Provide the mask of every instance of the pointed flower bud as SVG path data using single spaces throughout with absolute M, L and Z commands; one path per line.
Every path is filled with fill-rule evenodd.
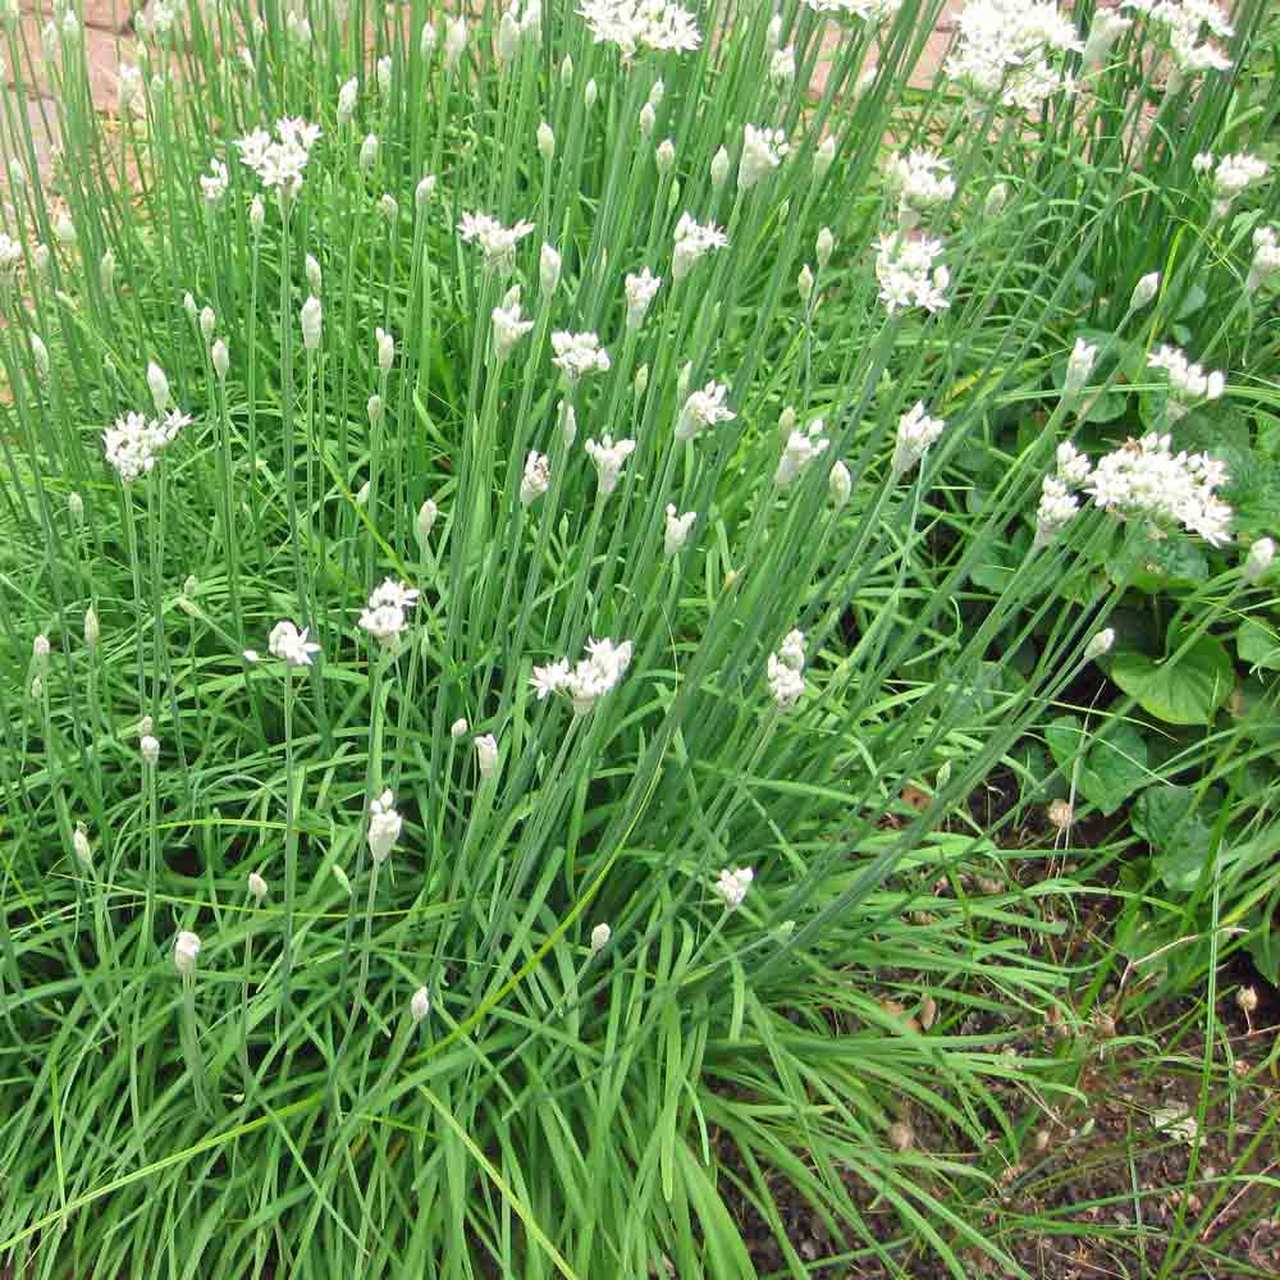
M 1276 545 L 1271 537 L 1261 537 L 1254 542 L 1250 548 L 1242 568 L 1243 578 L 1248 582 L 1256 582 L 1268 571 L 1274 561 Z
M 554 158 L 555 150 L 555 136 L 550 126 L 546 121 L 542 121 L 537 128 L 536 135 L 537 146 L 539 153 L 546 164 L 550 164 Z
M 592 930 L 590 937 L 590 950 L 592 954 L 597 954 L 607 946 L 611 938 L 611 928 L 609 924 L 603 922 L 596 925 Z
M 410 1000 L 410 1016 L 415 1025 L 421 1023 L 427 1016 L 430 1010 L 430 1000 L 428 990 L 424 985 L 415 990 Z
M 1086 662 L 1093 661 L 1106 654 L 1112 649 L 1115 639 L 1115 633 L 1113 628 L 1106 628 L 1096 633 L 1086 644 L 1083 657 Z
M 161 415 L 169 405 L 171 400 L 170 386 L 165 372 L 154 360 L 148 363 L 146 378 L 153 400 L 156 413 Z
M 1131 312 L 1141 311 L 1155 298 L 1160 282 L 1160 272 L 1152 272 L 1141 277 L 1133 291 L 1129 306 Z
M 258 872 L 254 871 L 247 876 L 247 887 L 250 895 L 259 906 L 268 895 L 268 886 L 266 881 Z
M 317 296 L 311 295 L 304 303 L 301 309 L 301 323 L 304 346 L 307 350 L 315 350 L 320 346 L 322 331 L 322 306 Z
M 189 979 L 194 975 L 198 956 L 202 946 L 200 938 L 194 933 L 189 931 L 182 931 L 176 936 L 173 954 L 175 969 L 182 978 Z

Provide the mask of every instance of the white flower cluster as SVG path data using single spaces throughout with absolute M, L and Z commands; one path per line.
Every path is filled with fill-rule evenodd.
M 780 488 L 785 488 L 792 484 L 814 460 L 826 452 L 829 442 L 824 434 L 825 426 L 823 419 L 815 419 L 806 430 L 791 430 L 788 436 L 774 476 L 774 482 Z
M 0 280 L 11 279 L 16 274 L 18 267 L 22 260 L 22 249 L 20 243 L 12 238 L 4 232 L 0 232 Z
M 396 579 L 389 577 L 371 593 L 366 607 L 361 613 L 358 626 L 385 647 L 394 643 L 407 626 L 407 612 L 417 604 L 419 592 Z
M 386 860 L 400 836 L 403 823 L 402 817 L 394 807 L 394 795 L 389 788 L 370 802 L 370 815 L 367 840 L 374 862 L 379 865 Z
M 596 466 L 599 492 L 601 496 L 607 496 L 614 491 L 626 460 L 636 448 L 636 441 L 632 439 L 621 439 L 615 442 L 610 434 L 606 433 L 599 442 L 589 438 L 584 445 L 585 450 Z
M 595 42 L 616 44 L 624 60 L 632 58 L 638 50 L 685 52 L 697 50 L 701 43 L 701 36 L 694 15 L 679 5 L 666 0 L 584 0 L 577 13 L 585 20 Z
M 646 266 L 640 273 L 626 275 L 624 284 L 626 303 L 626 328 L 633 330 L 637 329 L 642 325 L 646 315 L 662 283 L 662 277 L 655 277 Z
M 131 412 L 117 419 L 113 425 L 104 432 L 103 441 L 107 460 L 126 484 L 151 471 L 160 453 L 174 440 L 181 429 L 190 423 L 190 417 L 175 410 L 170 410 L 152 419 L 138 412 Z
M 610 367 L 610 358 L 606 350 L 601 347 L 598 335 L 593 332 L 574 333 L 561 331 L 552 334 L 551 341 L 555 355 L 552 363 L 561 370 L 570 385 L 574 385 L 587 374 L 593 372 L 606 372 Z
M 674 504 L 667 504 L 665 510 L 664 555 L 673 556 L 684 548 L 697 517 L 696 511 L 680 513 Z
M 1036 529 L 1033 546 L 1038 548 L 1049 544 L 1074 516 L 1079 511 L 1079 501 L 1061 477 L 1047 474 L 1042 481 L 1042 491 L 1037 510 Z
M 724 404 L 729 387 L 711 380 L 700 390 L 690 394 L 682 407 L 675 430 L 675 438 L 680 441 L 690 440 L 704 430 L 721 422 L 733 420 L 737 415 Z
M 320 651 L 321 646 L 308 640 L 308 628 L 299 629 L 291 620 L 282 620 L 274 626 L 269 635 L 268 647 L 271 654 L 292 667 L 304 667 L 312 665 L 312 655 Z
M 950 306 L 945 293 L 951 279 L 946 265 L 933 265 L 943 251 L 943 243 L 937 239 L 894 234 L 881 236 L 875 267 L 876 275 L 880 286 L 879 297 L 891 315 L 899 309 L 921 307 L 933 314 Z
M 728 239 L 723 231 L 713 223 L 701 224 L 695 221 L 689 213 L 684 212 L 675 227 L 672 267 L 673 280 L 678 283 L 685 277 L 700 258 L 709 252 L 727 247 Z
M 550 465 L 548 456 L 531 450 L 527 455 L 519 492 L 520 501 L 526 507 L 548 491 L 550 483 Z
M 243 163 L 256 173 L 265 188 L 276 191 L 283 197 L 292 197 L 300 190 L 311 150 L 320 136 L 320 127 L 299 118 L 282 118 L 277 122 L 275 139 L 265 129 L 257 129 L 235 142 Z
M 1172 453 L 1170 436 L 1150 433 L 1137 440 L 1129 439 L 1123 446 L 1101 458 L 1082 485 L 1100 508 L 1111 511 L 1122 518 L 1146 520 L 1159 535 L 1178 524 L 1216 546 L 1228 542 L 1231 508 L 1214 493 L 1228 479 L 1224 463 L 1205 454 Z M 1071 461 L 1077 464 L 1072 475 L 1079 475 L 1079 456 L 1073 450 Z
M 998 97 L 1003 106 L 1020 111 L 1036 111 L 1056 91 L 1071 87 L 1070 78 L 1062 68 L 1062 54 L 1082 49 L 1072 22 L 1049 0 L 971 0 L 957 17 L 958 38 L 946 63 L 946 72 L 982 100 Z
M 561 659 L 547 666 L 534 666 L 530 680 L 539 702 L 554 694 L 566 694 L 579 714 L 589 711 L 598 699 L 614 689 L 619 683 L 630 665 L 634 648 L 629 640 L 618 645 L 608 638 L 600 640 L 592 638 L 587 641 L 587 657 L 581 659 L 571 668 L 567 659 Z
M 199 180 L 204 201 L 208 204 L 215 205 L 221 202 L 229 186 L 229 173 L 225 163 L 216 157 L 210 160 L 210 172 L 206 175 L 200 175 Z
M 1251 294 L 1264 284 L 1271 283 L 1280 272 L 1280 236 L 1275 226 L 1261 226 L 1253 232 L 1252 242 L 1254 253 L 1246 283 L 1246 291 Z
M 889 190 L 897 194 L 899 226 L 904 230 L 917 225 L 921 214 L 929 209 L 949 202 L 955 194 L 956 184 L 950 173 L 950 164 L 946 159 L 927 149 L 915 148 L 905 156 L 892 156 L 886 167 L 886 180 Z
M 805 6 L 816 13 L 855 18 L 865 22 L 881 22 L 892 17 L 897 13 L 901 6 L 901 0 L 804 0 Z
M 1082 54 L 1082 68 L 1086 73 L 1097 70 L 1107 63 L 1114 44 L 1132 25 L 1132 20 L 1121 15 L 1113 10 L 1097 8 L 1094 13 Z
M 1193 169 L 1200 174 L 1212 173 L 1213 201 L 1212 209 L 1215 217 L 1223 217 L 1228 211 L 1233 200 L 1248 188 L 1264 180 L 1269 172 L 1268 163 L 1259 157 L 1247 152 L 1234 153 L 1215 158 L 1212 153 L 1206 152 L 1194 156 Z
M 1186 356 L 1179 348 L 1165 344 L 1147 358 L 1148 367 L 1167 371 L 1171 395 L 1167 408 L 1170 419 L 1175 420 L 1185 414 L 1192 403 L 1204 400 L 1212 401 L 1221 397 L 1225 389 L 1225 375 L 1220 371 L 1206 372 L 1199 363 L 1189 363 Z
M 778 167 L 790 148 L 783 130 L 774 128 L 761 128 L 748 123 L 744 127 L 743 149 L 738 172 L 738 189 L 744 192 L 748 190 Z
M 797 629 L 793 629 L 784 638 L 777 651 L 770 654 L 767 663 L 767 677 L 772 697 L 779 708 L 786 710 L 793 706 L 803 694 L 805 689 L 804 672 L 806 661 L 804 634 Z
M 740 907 L 754 878 L 754 870 L 750 868 L 734 868 L 733 870 L 722 869 L 717 880 L 712 886 L 712 890 L 722 901 L 727 911 L 731 911 Z
M 492 216 L 481 213 L 464 213 L 458 225 L 459 236 L 464 243 L 478 242 L 483 252 L 486 268 L 507 275 L 514 269 L 516 248 L 520 240 L 535 230 L 533 224 L 526 221 L 520 221 L 510 227 L 505 227 Z
M 505 360 L 517 344 L 533 327 L 533 321 L 523 319 L 521 308 L 521 286 L 515 285 L 505 296 L 501 304 L 492 310 L 492 320 L 495 352 L 499 361 Z
M 917 402 L 908 412 L 900 417 L 898 426 L 892 463 L 894 477 L 900 477 L 915 467 L 929 447 L 938 439 L 946 425 L 945 420 L 928 416 L 923 402 Z
M 1180 76 L 1210 70 L 1228 71 L 1233 63 L 1210 37 L 1229 39 L 1235 32 L 1227 14 L 1212 0 L 1122 0 L 1122 8 L 1142 13 L 1152 23 L 1164 28 L 1173 58 Z

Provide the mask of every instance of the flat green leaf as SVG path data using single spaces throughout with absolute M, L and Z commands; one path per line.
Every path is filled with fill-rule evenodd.
M 1194 790 L 1188 787 L 1160 785 L 1145 790 L 1133 806 L 1132 821 L 1134 829 L 1152 847 L 1154 867 L 1168 890 L 1185 893 L 1195 888 L 1210 853 L 1211 831 L 1198 812 Z
M 1105 739 L 1097 739 L 1085 732 L 1079 717 L 1068 715 L 1056 718 L 1045 730 L 1045 737 L 1054 760 L 1069 780 L 1073 777 L 1078 792 L 1105 815 L 1113 813 L 1140 787 L 1149 779 L 1147 742 L 1136 727 L 1123 721 L 1110 725 Z
M 1280 636 L 1264 624 L 1248 617 L 1241 624 L 1236 634 L 1236 645 L 1239 659 L 1253 667 L 1261 667 L 1269 669 L 1280 669 Z
M 1230 656 L 1221 642 L 1209 635 L 1199 638 L 1176 662 L 1169 659 L 1156 661 L 1144 654 L 1131 652 L 1117 654 L 1112 663 L 1110 676 L 1118 686 L 1132 697 L 1150 714 L 1167 723 L 1183 725 L 1208 724 L 1229 695 L 1234 684 L 1234 669 Z

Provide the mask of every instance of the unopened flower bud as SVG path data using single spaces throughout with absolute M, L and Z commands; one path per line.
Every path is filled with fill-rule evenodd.
M 354 498 L 356 507 L 362 508 L 367 505 L 371 490 L 371 482 L 366 479 L 357 491 Z
M 656 114 L 652 106 L 647 101 L 640 110 L 638 122 L 641 135 L 645 139 L 650 139 L 656 123 Z
M 587 111 L 592 110 L 596 103 L 598 98 L 598 88 L 595 79 L 593 78 L 587 82 L 584 92 L 584 101 Z
M 377 61 L 375 70 L 376 80 L 380 94 L 385 97 L 390 93 L 392 81 L 392 60 L 390 56 L 384 56 Z
M 567 89 L 572 81 L 574 66 L 572 57 L 567 53 L 562 60 L 560 67 L 560 79 L 562 87 Z
M 337 104 L 337 121 L 340 127 L 351 121 L 354 115 L 358 96 L 358 80 L 354 76 L 340 85 Z
M 46 346 L 40 337 L 33 333 L 30 338 L 30 345 L 34 367 L 38 380 L 42 383 L 47 383 L 50 375 L 50 357 Z
M 248 219 L 251 231 L 256 236 L 261 233 L 265 220 L 265 206 L 261 196 L 256 195 L 250 200 Z
M 420 209 L 430 199 L 436 184 L 435 175 L 427 174 L 419 181 L 415 189 L 415 203 Z
M 430 59 L 436 47 L 438 38 L 436 29 L 432 21 L 428 20 L 424 24 L 421 31 L 419 41 L 419 55 L 425 61 Z
M 185 979 L 193 976 L 196 966 L 197 958 L 202 946 L 200 938 L 191 931 L 182 931 L 177 936 L 174 946 L 173 958 L 175 967 L 179 975 Z
M 330 869 L 331 875 L 346 895 L 350 898 L 352 891 L 351 883 L 348 876 L 343 868 L 335 863 Z
M 454 721 L 450 729 L 452 739 L 457 740 L 465 736 L 468 731 L 469 727 L 468 721 L 464 718 L 460 718 Z
M 1130 302 L 1130 311 L 1135 312 L 1142 310 L 1155 298 L 1160 282 L 1160 272 L 1152 272 L 1141 277 L 1133 291 Z
M 555 150 L 555 136 L 547 121 L 542 121 L 539 125 L 536 132 L 536 142 L 539 153 L 546 164 L 550 164 L 554 158 Z
M 830 497 L 835 507 L 840 510 L 847 504 L 851 496 L 852 484 L 851 475 L 844 461 L 837 461 L 833 465 L 829 474 L 829 491 Z
M 110 294 L 114 292 L 116 261 L 113 251 L 108 248 L 101 257 L 99 267 L 99 282 L 104 293 Z
M 370 133 L 365 138 L 360 149 L 358 162 L 361 172 L 367 174 L 375 165 L 378 157 L 379 141 L 375 134 Z
M 606 923 L 600 923 L 593 928 L 590 937 L 590 950 L 592 954 L 597 954 L 608 944 L 611 938 L 611 926 Z
M 367 416 L 371 426 L 377 427 L 384 419 L 384 404 L 381 396 L 375 393 L 368 398 L 366 405 Z
M 92 851 L 86 828 L 83 822 L 78 822 L 74 830 L 72 840 L 75 857 L 85 871 L 90 870 L 92 865 Z
M 488 780 L 494 777 L 497 771 L 498 763 L 498 747 L 495 737 L 490 734 L 477 736 L 474 740 L 478 768 L 482 779 Z
M 655 154 L 655 163 L 660 174 L 665 176 L 672 170 L 675 160 L 675 149 L 673 141 L 669 138 L 659 144 Z
M 206 343 L 210 341 L 216 326 L 216 315 L 212 307 L 206 306 L 200 311 L 199 322 L 200 332 Z
M 380 198 L 378 204 L 379 212 L 388 223 L 393 226 L 398 221 L 399 211 L 399 205 L 395 198 L 389 193 L 384 193 Z
M 210 354 L 212 366 L 218 379 L 225 379 L 229 369 L 229 354 L 227 344 L 223 339 L 219 338 L 212 345 Z
M 44 663 L 49 658 L 51 651 L 51 645 L 47 635 L 40 633 L 35 636 L 33 643 L 33 657 L 37 662 Z
M 1047 809 L 1047 816 L 1050 823 L 1060 831 L 1065 831 L 1070 828 L 1074 820 L 1073 806 L 1066 799 L 1058 798 L 1050 803 Z
M 1271 566 L 1275 556 L 1275 541 L 1269 537 L 1261 537 L 1251 545 L 1242 568 L 1243 578 L 1248 582 L 1254 582 L 1261 578 Z
M 322 271 L 320 263 L 313 255 L 307 254 L 305 258 L 305 274 L 310 294 L 318 296 L 322 295 Z
M 560 281 L 562 262 L 560 254 L 549 244 L 543 244 L 539 261 L 540 273 L 540 282 L 542 291 L 547 294 L 553 293 Z
M 1115 633 L 1113 628 L 1106 628 L 1096 633 L 1086 644 L 1083 657 L 1086 662 L 1093 661 L 1106 654 L 1112 649 L 1115 639 Z
M 168 379 L 163 369 L 156 362 L 152 361 L 147 365 L 146 378 L 157 414 L 163 413 L 170 403 L 171 397 Z
M 1007 184 L 1003 182 L 999 182 L 990 187 L 984 203 L 984 210 L 986 217 L 995 218 L 1001 213 L 1007 201 L 1009 190 Z
M 430 535 L 438 516 L 438 506 L 430 499 L 426 499 L 420 506 L 415 521 L 415 536 L 421 551 L 425 554 L 428 548 Z
M 566 448 L 572 446 L 576 438 L 577 432 L 576 414 L 572 404 L 561 400 L 560 405 L 561 431 Z
M 808 264 L 804 264 L 799 273 L 797 281 L 797 287 L 801 302 L 807 305 L 812 295 L 814 284 L 814 278 L 813 273 Z
M 676 398 L 677 404 L 684 404 L 688 397 L 689 388 L 692 378 L 692 363 L 687 361 L 681 367 L 677 375 Z
M 644 363 L 637 370 L 634 379 L 634 391 L 637 398 L 643 397 L 648 387 L 650 373 L 650 369 L 648 363 Z
M 188 574 L 183 581 L 182 589 L 183 595 L 189 598 L 193 598 L 199 593 L 199 582 L 197 578 L 194 574 Z
M 386 373 L 392 368 L 395 356 L 395 346 L 393 336 L 379 327 L 375 331 L 377 362 L 381 372 Z
M 156 766 L 159 759 L 160 745 L 157 739 L 149 733 L 145 733 L 139 740 L 139 749 L 145 764 L 152 767 Z
M 815 179 L 819 181 L 825 179 L 833 164 L 836 151 L 836 145 L 834 136 L 827 136 L 815 150 L 813 165 Z
M 182 302 L 184 310 L 187 315 L 189 320 L 193 327 L 198 324 L 198 309 L 197 304 L 193 295 L 190 291 L 184 293 Z
M 1249 1015 L 1256 1011 L 1259 1001 L 1258 994 L 1252 985 L 1238 989 L 1235 997 L 1237 1005 L 1244 1014 Z
M 254 871 L 247 876 L 247 887 L 249 893 L 260 906 L 268 893 L 268 886 L 266 881 L 258 872 Z
M 826 268 L 830 261 L 834 248 L 835 241 L 834 236 L 829 227 L 823 225 L 817 236 L 815 250 L 816 259 L 820 268 Z
M 83 628 L 84 644 L 91 650 L 97 647 L 100 637 L 100 622 L 95 608 L 91 603 L 85 613 Z
M 731 163 L 729 154 L 725 147 L 721 146 L 713 156 L 710 166 L 710 174 L 713 188 L 718 189 L 723 186 L 729 174 Z
M 413 993 L 410 1003 L 410 1015 L 415 1025 L 423 1021 L 427 1016 L 430 1010 L 430 1002 L 428 990 L 425 986 L 421 986 Z
M 322 331 L 322 307 L 318 297 L 312 295 L 304 303 L 301 309 L 301 323 L 304 346 L 307 350 L 315 350 L 320 346 Z
M 58 214 L 54 224 L 54 234 L 59 243 L 68 246 L 76 243 L 77 233 L 74 223 L 67 212 L 63 211 Z
M 67 503 L 69 513 L 74 523 L 79 526 L 83 523 L 84 515 L 84 504 L 81 495 L 73 490 L 68 496 Z

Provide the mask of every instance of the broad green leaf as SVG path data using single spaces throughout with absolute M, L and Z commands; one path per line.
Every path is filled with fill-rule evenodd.
M 1234 667 L 1227 651 L 1219 640 L 1205 635 L 1195 642 L 1176 662 L 1170 659 L 1156 661 L 1144 654 L 1129 652 L 1116 654 L 1109 674 L 1118 686 L 1132 697 L 1150 714 L 1167 723 L 1185 725 L 1209 724 L 1234 687 Z
M 1194 790 L 1190 787 L 1159 785 L 1147 789 L 1136 801 L 1132 813 L 1133 828 L 1152 847 L 1154 867 L 1167 888 L 1176 892 L 1188 892 L 1195 888 L 1210 853 L 1211 831 L 1199 814 Z
M 1069 715 L 1056 718 L 1045 730 L 1045 737 L 1054 760 L 1070 781 L 1073 775 L 1078 792 L 1105 815 L 1113 813 L 1140 787 L 1149 779 L 1147 742 L 1135 726 L 1121 721 L 1110 726 L 1104 740 L 1086 733 L 1078 716 Z
M 1253 667 L 1261 667 L 1269 669 L 1280 669 L 1280 636 L 1256 619 L 1246 618 L 1241 624 L 1236 634 L 1237 653 L 1241 661 Z

